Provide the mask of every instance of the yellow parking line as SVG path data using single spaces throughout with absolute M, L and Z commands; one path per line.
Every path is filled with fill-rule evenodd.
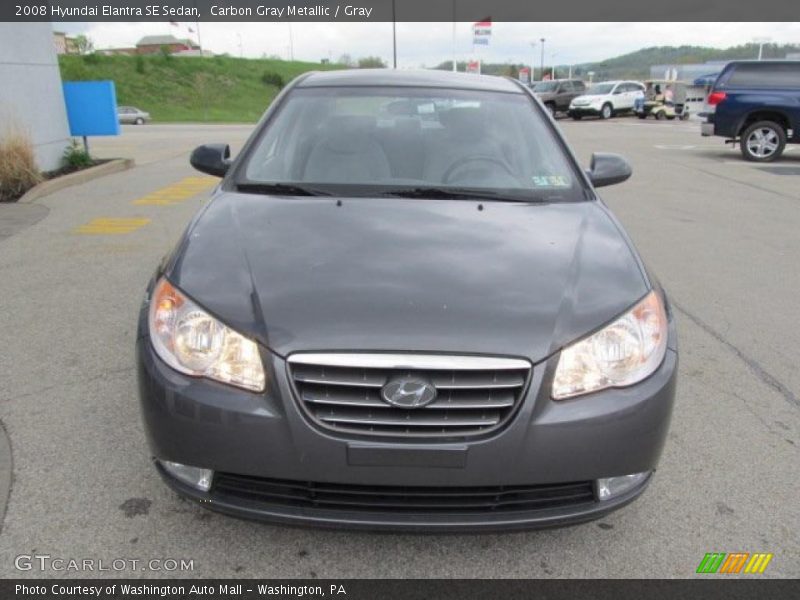
M 158 205 L 162 206 L 180 203 L 215 185 L 220 180 L 212 177 L 187 177 L 179 182 L 155 191 L 133 201 L 133 205 Z
M 144 226 L 151 221 L 147 218 L 97 218 L 89 222 L 74 229 L 73 233 L 77 234 L 94 235 L 105 235 L 124 234 L 132 232 Z

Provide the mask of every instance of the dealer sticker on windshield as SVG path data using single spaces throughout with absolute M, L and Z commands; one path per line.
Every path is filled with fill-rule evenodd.
M 533 176 L 531 177 L 534 187 L 542 187 L 559 188 L 570 187 L 570 182 L 568 177 L 561 175 L 549 175 L 545 176 Z

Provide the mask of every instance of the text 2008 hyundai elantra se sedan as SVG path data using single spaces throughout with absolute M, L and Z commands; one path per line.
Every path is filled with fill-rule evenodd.
M 507 79 L 448 73 L 376 71 L 317 72 L 296 79 L 274 102 L 235 161 L 224 144 L 201 146 L 191 155 L 194 167 L 224 179 L 152 278 L 141 311 L 137 343 L 141 405 L 155 467 L 172 488 L 204 506 L 235 515 L 295 524 L 431 531 L 497 529 L 558 525 L 594 519 L 637 498 L 652 479 L 667 432 L 675 391 L 677 358 L 675 329 L 667 298 L 594 188 L 628 179 L 631 169 L 619 155 L 595 154 L 589 171 L 582 171 L 550 116 L 525 87 Z

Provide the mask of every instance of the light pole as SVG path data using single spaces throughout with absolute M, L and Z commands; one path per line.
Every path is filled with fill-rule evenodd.
M 766 37 L 757 37 L 752 40 L 759 45 L 758 56 L 758 60 L 760 61 L 762 60 L 763 46 L 766 43 L 770 42 L 772 38 Z
M 546 39 L 544 38 L 540 38 L 541 46 L 541 77 L 543 81 L 544 79 L 544 47 Z
M 393 30 L 393 68 L 397 70 L 397 55 L 396 32 L 396 5 L 395 0 L 392 0 L 392 4 Z
M 533 59 L 531 63 L 531 82 L 532 84 L 535 80 L 535 48 L 537 44 L 537 42 L 532 42 L 530 43 L 533 53 Z
M 552 53 L 551 54 L 551 64 L 552 62 L 551 71 L 551 80 L 555 80 L 557 77 L 555 57 L 559 54 L 558 52 L 554 52 Z

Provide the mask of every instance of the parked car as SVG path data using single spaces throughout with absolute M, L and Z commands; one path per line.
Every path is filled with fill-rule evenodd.
M 151 120 L 150 114 L 135 107 L 129 106 L 119 106 L 117 110 L 119 122 L 123 124 L 131 124 L 142 125 Z
M 532 87 L 534 93 L 542 102 L 554 117 L 559 112 L 568 112 L 571 101 L 585 92 L 586 87 L 583 81 L 576 79 L 563 79 L 561 80 L 555 80 L 536 82 Z
M 652 479 L 667 433 L 677 377 L 676 333 L 670 303 L 595 189 L 627 180 L 631 166 L 617 154 L 594 154 L 587 172 L 577 162 L 563 136 L 527 87 L 511 79 L 433 71 L 356 70 L 303 74 L 280 92 L 235 160 L 225 144 L 203 145 L 191 153 L 193 167 L 223 180 L 151 279 L 140 311 L 136 344 L 141 408 L 155 468 L 174 490 L 208 508 L 245 517 L 298 524 L 429 531 L 506 529 L 574 523 L 599 517 L 638 498 Z
M 700 125 L 702 136 L 721 136 L 733 143 L 738 142 L 744 159 L 757 162 L 770 162 L 781 156 L 787 143 L 800 143 L 800 61 L 734 61 L 725 66 L 716 80 L 707 99 L 707 111 L 703 115 L 706 121 Z
M 580 120 L 583 116 L 592 115 L 598 116 L 602 119 L 607 119 L 619 114 L 632 111 L 635 105 L 636 99 L 644 97 L 644 87 L 641 83 L 633 81 L 611 81 L 592 85 L 584 94 L 573 99 L 570 104 L 568 113 L 574 120 Z

